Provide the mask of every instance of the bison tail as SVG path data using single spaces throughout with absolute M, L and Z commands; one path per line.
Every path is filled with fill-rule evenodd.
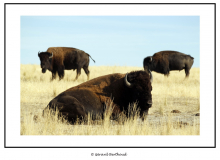
M 89 54 L 88 55 L 94 62 L 95 64 L 95 60 L 93 59 L 92 58 Z

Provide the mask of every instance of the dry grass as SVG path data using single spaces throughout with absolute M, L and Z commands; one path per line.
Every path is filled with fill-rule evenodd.
M 65 71 L 64 79 L 60 81 L 57 79 L 51 82 L 51 72 L 48 71 L 44 74 L 41 73 L 41 69 L 39 65 L 21 65 L 20 73 L 21 83 L 21 97 L 20 104 L 21 113 L 21 135 L 200 135 L 200 121 L 199 116 L 194 116 L 195 114 L 200 112 L 200 72 L 199 68 L 192 68 L 189 78 L 185 80 L 185 75 L 184 71 L 172 71 L 168 78 L 154 72 L 153 73 L 154 78 L 152 95 L 153 101 L 153 106 L 149 111 L 149 115 L 142 122 L 138 117 L 138 112 L 134 109 L 133 113 L 135 118 L 127 118 L 123 116 L 117 121 L 110 120 L 110 116 L 106 114 L 105 119 L 95 121 L 89 120 L 88 122 L 74 125 L 70 125 L 64 120 L 58 118 L 58 116 L 51 114 L 43 118 L 42 116 L 42 112 L 51 99 L 67 89 L 87 81 L 87 77 L 83 70 L 81 75 L 77 81 L 73 81 L 76 75 L 76 71 Z M 144 70 L 140 67 L 98 66 L 100 67 L 93 66 L 89 67 L 91 79 L 104 75 L 114 73 L 125 73 L 136 70 Z M 170 113 L 174 110 L 178 110 L 182 113 Z M 136 108 L 136 103 L 131 106 Z

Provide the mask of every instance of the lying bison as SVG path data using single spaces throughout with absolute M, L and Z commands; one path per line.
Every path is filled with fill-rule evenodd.
M 75 80 L 76 80 L 81 73 L 81 69 L 82 67 L 87 75 L 87 79 L 89 80 L 89 75 L 90 73 L 88 69 L 89 63 L 89 57 L 95 62 L 88 53 L 86 53 L 83 51 L 75 48 L 61 47 L 49 47 L 46 52 L 42 52 L 38 53 L 41 63 L 42 73 L 45 73 L 47 69 L 52 72 L 52 80 L 56 78 L 56 73 L 58 72 L 59 77 L 60 81 L 64 76 L 64 70 L 69 70 L 73 69 L 73 72 L 76 68 L 77 70 L 77 74 Z
M 143 62 L 144 68 L 146 72 L 153 71 L 158 72 L 156 73 L 161 73 L 168 76 L 171 70 L 181 70 L 185 69 L 186 78 L 187 76 L 188 78 L 190 71 L 190 70 L 194 62 L 194 58 L 189 55 L 184 54 L 176 51 L 161 51 L 156 53 L 152 56 L 146 57 Z
M 128 105 L 134 102 L 138 102 L 138 106 L 140 110 L 140 116 L 147 115 L 148 111 L 152 104 L 152 97 L 151 92 L 152 88 L 149 74 L 144 71 L 136 71 L 125 74 L 119 74 L 119 73 L 102 76 L 91 80 L 69 89 L 63 92 L 49 102 L 48 106 L 46 107 L 44 111 L 50 109 L 59 111 L 59 114 L 63 115 L 69 122 L 74 122 L 78 118 L 83 119 L 81 118 L 87 119 L 89 113 L 96 115 L 103 115 L 106 109 L 105 107 L 105 103 L 113 98 L 113 105 L 112 117 L 116 117 L 123 111 L 128 111 Z

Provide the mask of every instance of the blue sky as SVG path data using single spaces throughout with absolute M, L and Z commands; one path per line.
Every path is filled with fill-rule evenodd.
M 143 58 L 150 56 L 159 51 L 166 50 L 173 50 L 188 54 L 194 57 L 194 63 L 193 67 L 200 67 L 200 20 L 199 16 L 21 16 L 21 28 L 20 32 L 21 46 L 21 58 L 20 60 L 22 64 L 41 64 L 38 55 L 38 51 L 45 51 L 50 47 L 72 47 L 80 49 L 90 54 L 96 63 L 90 60 L 90 66 L 101 66 L 105 65 L 112 66 L 134 66 L 143 67 Z

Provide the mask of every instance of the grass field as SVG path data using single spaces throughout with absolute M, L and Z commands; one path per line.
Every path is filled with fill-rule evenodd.
M 41 73 L 40 65 L 20 65 L 20 93 L 21 97 L 20 102 L 20 120 L 21 124 L 20 131 L 20 135 L 200 135 L 200 116 L 198 116 L 200 112 L 200 72 L 199 68 L 193 68 L 191 69 L 189 78 L 185 79 L 185 71 L 171 71 L 169 77 L 153 72 L 154 80 L 152 84 L 152 98 L 153 104 L 149 111 L 149 115 L 142 122 L 138 117 L 138 113 L 134 111 L 135 115 L 135 119 L 129 119 L 122 116 L 121 120 L 115 121 L 110 120 L 109 116 L 107 114 L 105 119 L 93 121 L 89 120 L 88 123 L 82 124 L 70 125 L 64 120 L 58 119 L 57 116 L 48 115 L 47 117 L 42 118 L 42 112 L 49 102 L 52 99 L 60 93 L 71 87 L 78 85 L 86 81 L 87 77 L 83 70 L 77 81 L 73 81 L 76 75 L 76 71 L 65 71 L 65 75 L 63 80 L 59 81 L 58 75 L 56 80 L 51 81 L 51 72 L 47 71 L 45 74 Z M 122 67 L 118 66 L 89 66 L 90 74 L 90 79 L 113 73 L 125 73 L 137 70 L 143 70 L 143 67 L 130 67 L 126 66 Z M 134 109 L 137 106 L 134 103 L 133 105 Z

